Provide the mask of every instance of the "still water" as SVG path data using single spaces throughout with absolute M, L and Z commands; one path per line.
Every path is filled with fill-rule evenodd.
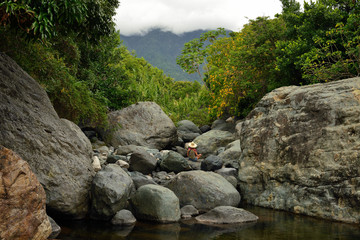
M 360 240 L 360 225 L 349 224 L 327 221 L 309 217 L 297 215 L 280 211 L 248 206 L 244 208 L 256 215 L 260 218 L 256 223 L 239 225 L 210 226 L 206 225 L 198 224 L 192 220 L 184 221 L 180 223 L 172 224 L 154 224 L 139 222 L 132 228 L 124 228 L 114 227 L 106 223 L 100 222 L 66 222 L 58 224 L 62 226 L 62 232 L 57 239 L 70 240 L 120 240 L 124 239 L 129 240 L 203 240 L 264 240 L 287 240 L 291 239 L 300 240 Z

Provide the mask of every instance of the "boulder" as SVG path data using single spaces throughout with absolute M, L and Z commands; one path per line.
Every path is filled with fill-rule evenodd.
M 180 213 L 179 200 L 177 196 L 170 190 L 162 186 L 149 184 L 150 185 L 145 185 L 139 188 L 131 199 L 132 205 L 135 211 L 135 215 L 138 219 L 157 222 L 164 223 L 176 222 L 180 220 Z
M 112 218 L 111 222 L 113 225 L 128 226 L 134 225 L 136 223 L 136 219 L 133 215 L 129 210 L 123 209 L 116 213 L 114 217 Z
M 360 129 L 360 77 L 346 80 L 300 87 L 295 86 L 279 88 L 266 95 L 244 121 L 241 132 L 241 143 L 243 150 L 240 159 L 239 175 L 241 192 L 246 202 L 259 206 L 290 211 L 296 213 L 347 222 L 360 223 L 360 159 L 359 155 Z
M 47 239 L 52 232 L 50 221 L 46 213 L 46 199 L 45 192 L 34 173 L 31 170 L 28 164 L 12 151 L 0 145 L 0 239 L 31 239 L 38 240 Z
M 144 185 L 151 184 L 158 184 L 149 176 L 147 176 L 139 172 L 133 171 L 135 172 L 130 172 L 130 175 L 135 185 L 136 190 L 137 189 Z
M 221 158 L 217 156 L 213 155 L 211 155 L 207 157 L 201 162 L 201 170 L 208 171 L 214 171 L 222 168 L 223 164 L 223 162 Z
M 119 155 L 118 155 L 111 154 L 107 156 L 106 162 L 111 164 L 115 163 L 119 160 L 121 160 L 121 156 Z
M 144 174 L 150 174 L 155 170 L 157 163 L 157 162 L 156 158 L 149 153 L 143 149 L 142 149 L 137 152 L 132 154 L 131 155 L 129 162 L 129 170 L 132 171 L 136 171 L 140 172 Z
M 212 154 L 216 155 L 217 151 L 219 147 L 226 147 L 227 145 L 235 140 L 235 135 L 227 131 L 217 130 L 212 130 L 205 133 L 194 139 L 194 141 L 198 146 L 197 148 L 199 153 L 200 153 L 205 157 L 206 157 Z
M 206 172 L 199 170 L 194 170 L 196 171 L 182 172 L 176 175 L 166 186 L 174 192 L 179 198 L 181 206 L 192 205 L 200 211 L 207 211 L 219 206 L 238 206 L 240 199 L 240 194 L 227 180 L 217 173 L 211 172 Z
M 178 127 L 177 129 L 178 133 L 178 136 L 185 142 L 190 142 L 192 141 L 201 134 L 201 130 L 192 122 L 188 120 L 182 120 L 177 123 Z
M 106 131 L 104 138 L 108 144 L 113 146 L 126 145 L 132 145 L 144 146 L 161 150 L 173 144 L 177 141 L 177 129 L 172 121 L 162 110 L 159 105 L 153 102 L 139 102 L 121 110 L 112 112 L 108 114 L 110 124 L 109 131 Z
M 205 126 L 201 126 L 200 129 L 200 130 L 202 134 L 211 130 L 211 126 L 207 125 L 203 125 Z
M 129 169 L 130 165 L 129 167 L 129 163 L 123 160 L 119 160 L 115 163 L 118 165 L 122 168 L 127 169 Z
M 152 173 L 154 181 L 158 184 L 164 186 L 169 182 L 175 177 L 175 173 L 173 172 L 168 173 L 165 171 L 161 171 L 157 172 L 154 172 Z
M 177 123 L 178 127 L 177 126 L 178 131 L 187 132 L 197 133 L 201 134 L 201 131 L 198 126 L 195 125 L 192 121 L 188 120 L 182 120 Z
M 195 218 L 198 222 L 202 223 L 211 224 L 236 224 L 241 223 L 254 222 L 258 220 L 258 217 L 252 213 L 240 208 L 233 207 L 229 206 L 220 206 L 213 209 L 208 212 L 198 216 Z
M 184 219 L 190 218 L 194 216 L 199 215 L 199 211 L 193 206 L 191 205 L 187 205 L 185 206 L 180 209 L 181 211 L 181 218 L 186 218 Z
M 169 151 L 164 157 L 160 163 L 160 168 L 162 171 L 180 173 L 178 172 L 184 171 L 191 170 L 191 169 L 187 161 L 182 155 L 178 153 L 173 151 Z
M 235 140 L 235 141 L 230 143 L 226 146 L 225 151 L 221 152 L 219 155 L 219 156 L 222 160 L 224 164 L 224 166 L 234 168 L 239 168 L 239 161 L 241 153 L 241 151 L 240 140 Z
M 91 194 L 92 192 L 91 219 L 105 220 L 109 220 L 120 210 L 124 208 L 128 205 L 128 200 L 131 194 L 134 189 L 134 185 L 132 180 L 130 176 L 119 166 L 115 164 L 109 164 L 103 169 L 97 173 L 94 179 Z
M 231 118 L 230 118 L 227 120 L 219 119 L 214 121 L 211 127 L 212 130 L 215 130 L 228 131 L 232 133 L 235 133 L 235 127 L 236 125 L 233 119 Z
M 115 152 L 116 155 L 126 155 L 146 150 L 147 148 L 141 146 L 131 145 L 125 145 L 123 146 L 118 146 Z
M 81 218 L 85 216 L 88 210 L 89 197 L 88 193 L 90 189 L 92 178 L 95 173 L 91 167 L 92 148 L 91 144 L 79 127 L 69 121 L 60 119 L 54 109 L 44 89 L 32 78 L 17 65 L 14 61 L 4 54 L 0 52 L 0 144 L 16 152 L 21 158 L 29 163 L 31 169 L 45 189 L 47 206 L 48 210 L 75 218 Z
M 98 156 L 93 156 L 92 159 L 92 166 L 95 172 L 97 172 L 101 170 L 101 164 L 99 159 Z

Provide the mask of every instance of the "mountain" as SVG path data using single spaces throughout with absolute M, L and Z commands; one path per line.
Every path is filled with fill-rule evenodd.
M 181 35 L 177 35 L 171 32 L 160 30 L 162 29 L 154 29 L 143 35 L 139 35 L 127 36 L 119 35 L 124 44 L 130 51 L 135 50 L 137 57 L 142 57 L 154 66 L 164 71 L 164 73 L 178 81 L 182 81 L 186 80 L 191 81 L 201 81 L 201 80 L 198 74 L 189 74 L 183 71 L 176 63 L 176 57 L 180 55 L 185 43 L 195 38 L 199 38 L 202 33 L 207 32 L 203 30 L 188 32 Z

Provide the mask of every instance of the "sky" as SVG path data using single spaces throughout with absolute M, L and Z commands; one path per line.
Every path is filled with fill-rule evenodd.
M 117 10 L 115 18 L 116 27 L 122 35 L 145 34 L 150 28 L 159 27 L 164 30 L 179 34 L 196 30 L 213 30 L 219 27 L 234 31 L 240 31 L 243 25 L 249 22 L 249 19 L 255 19 L 260 16 L 268 16 L 273 18 L 276 13 L 281 13 L 282 7 L 280 0 L 120 0 L 120 6 Z

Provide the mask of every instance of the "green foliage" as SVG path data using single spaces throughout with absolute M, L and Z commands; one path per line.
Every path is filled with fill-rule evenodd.
M 177 59 L 177 64 L 185 71 L 190 74 L 193 73 L 198 73 L 202 80 L 202 75 L 200 70 L 200 66 L 204 63 L 205 60 L 208 55 L 207 50 L 208 49 L 206 43 L 208 41 L 212 43 L 221 35 L 226 35 L 226 32 L 222 27 L 217 30 L 211 31 L 201 34 L 200 38 L 196 38 L 184 44 L 184 47 L 181 54 Z
M 78 123 L 80 121 L 86 119 L 91 119 L 90 125 L 102 124 L 106 122 L 106 113 L 107 109 L 103 103 L 104 99 L 100 96 L 93 93 L 89 90 L 85 82 L 75 78 L 71 73 L 72 71 L 65 63 L 58 51 L 37 42 L 28 42 L 16 35 L 8 31 L 0 30 L 1 35 L 5 37 L 0 40 L 0 49 L 11 57 L 27 72 L 43 86 L 53 104 L 55 109 L 60 117 L 68 119 Z
M 360 6 L 356 6 L 351 4 L 342 7 L 349 12 L 348 18 L 342 22 L 337 23 L 334 27 L 327 31 L 325 37 L 321 36 L 315 36 L 314 39 L 315 46 L 308 52 L 301 56 L 301 65 L 304 73 L 303 76 L 306 81 L 310 83 L 324 82 L 342 79 L 351 77 L 360 76 Z
M 115 15 L 115 10 L 119 5 L 118 0 L 103 1 L 93 0 L 64 0 L 60 1 L 56 0 L 5 0 L 0 3 L 0 16 L 4 16 L 0 20 L 0 25 L 7 26 L 14 29 L 21 29 L 30 37 L 36 39 L 48 39 L 59 35 L 66 35 L 72 31 L 76 32 L 86 40 L 97 41 L 101 36 L 108 35 L 113 31 L 114 24 L 111 17 Z
M 266 18 L 259 18 L 251 21 L 238 33 L 233 33 L 231 38 L 224 38 L 217 41 L 209 48 L 209 54 L 208 59 L 210 72 L 209 72 L 207 82 L 211 91 L 212 101 L 210 109 L 210 114 L 217 117 L 224 116 L 236 116 L 245 117 L 263 95 L 274 88 L 282 85 L 284 80 L 280 74 L 275 71 L 276 49 L 276 42 L 282 39 L 284 35 L 284 22 L 280 19 L 270 20 Z
M 359 31 L 359 1 L 355 0 L 318 0 L 317 2 L 305 3 L 304 8 L 304 12 L 300 12 L 298 3 L 293 0 L 282 0 L 283 6 L 283 13 L 280 17 L 284 19 L 287 30 L 287 36 L 286 40 L 277 42 L 277 48 L 280 50 L 277 55 L 276 69 L 289 79 L 291 84 L 306 84 L 329 81 L 358 75 L 358 70 L 356 70 L 359 60 L 356 53 L 358 40 L 356 36 Z

